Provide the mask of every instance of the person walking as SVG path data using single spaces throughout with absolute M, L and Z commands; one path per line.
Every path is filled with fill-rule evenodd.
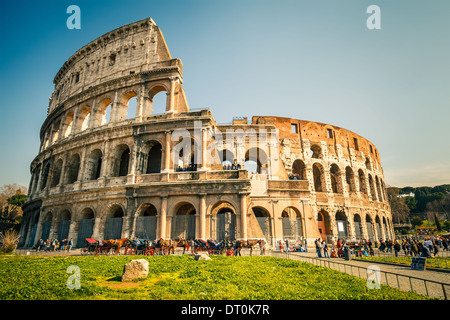
M 289 240 L 287 239 L 285 240 L 286 246 L 286 250 L 285 251 L 286 253 L 290 253 Z
M 326 242 L 324 241 L 322 241 L 322 243 L 324 255 L 325 258 L 330 258 L 330 256 L 328 252 L 328 247 Z
M 321 252 L 321 248 L 320 241 L 319 239 L 316 239 L 315 242 L 316 251 L 318 255 L 319 258 L 322 258 Z
M 67 252 L 71 252 L 70 251 L 72 248 L 73 244 L 73 240 L 74 239 L 70 238 L 67 243 Z
M 396 258 L 398 255 L 398 253 L 401 249 L 400 245 L 398 241 L 399 240 L 395 240 L 394 248 L 395 256 Z

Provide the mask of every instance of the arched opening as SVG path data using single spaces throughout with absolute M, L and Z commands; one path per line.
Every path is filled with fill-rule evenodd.
M 377 200 L 375 188 L 373 179 L 371 175 L 369 173 L 368 177 L 369 179 L 369 183 L 371 194 L 371 196 L 373 201 Z
M 50 172 L 50 163 L 47 161 L 45 161 L 44 164 L 44 168 L 42 174 L 42 181 L 40 187 L 41 191 L 42 190 L 47 186 L 48 177 Z
M 374 234 L 372 220 L 370 216 L 368 215 L 366 215 L 366 224 L 367 234 L 370 241 L 374 241 Z
M 290 179 L 295 180 L 307 180 L 306 171 L 306 166 L 304 162 L 302 160 L 298 159 L 296 160 L 295 160 L 292 166 L 292 176 L 290 176 Z
M 371 167 L 370 159 L 368 158 L 366 158 L 365 163 L 366 169 L 368 170 L 372 170 Z
M 146 172 L 147 174 L 152 173 L 160 173 L 161 171 L 162 151 L 162 145 L 157 142 L 151 146 L 147 154 L 147 163 Z
M 70 211 L 66 210 L 64 210 L 64 211 L 60 213 L 59 218 L 57 236 L 57 240 L 60 242 L 65 239 L 68 239 L 71 219 L 71 215 Z
M 62 167 L 63 163 L 62 159 L 59 159 L 54 165 L 51 176 L 51 181 L 50 186 L 51 188 L 55 187 L 60 183 Z
M 74 154 L 69 160 L 67 169 L 66 184 L 71 184 L 77 181 L 78 181 L 79 170 L 80 166 L 80 157 L 78 154 Z
M 91 114 L 91 110 L 90 106 L 86 105 L 81 110 L 78 117 L 80 125 L 79 130 L 82 131 L 86 130 L 89 126 L 89 123 Z
M 377 176 L 375 178 L 376 184 L 376 188 L 378 197 L 378 201 L 383 201 L 381 189 L 379 180 Z
M 123 209 L 120 205 L 114 204 L 109 210 L 105 223 L 104 238 L 105 240 L 114 239 L 119 239 L 121 238 L 124 213 Z
M 317 192 L 326 192 L 324 177 L 324 170 L 322 165 L 316 162 L 316 163 L 313 164 L 313 174 L 314 190 Z
M 137 101 L 137 96 L 133 96 L 135 97 L 130 98 L 127 105 L 128 106 L 127 111 L 126 119 L 133 119 L 136 117 Z
M 80 215 L 80 219 L 78 223 L 78 227 L 77 240 L 75 246 L 78 248 L 82 247 L 86 245 L 86 239 L 92 237 L 94 224 L 94 213 L 92 209 L 90 208 L 86 208 L 82 210 Z
M 346 180 L 347 188 L 348 192 L 356 192 L 355 179 L 355 177 L 352 169 L 348 166 L 347 166 L 345 170 L 346 176 Z
M 53 144 L 58 140 L 60 132 L 61 120 L 59 120 L 54 124 L 52 132 L 52 144 Z
M 48 240 L 50 235 L 50 231 L 52 223 L 53 215 L 50 211 L 49 214 L 48 212 L 44 217 L 44 218 L 42 226 L 42 231 L 41 238 L 44 241 Z
M 195 239 L 196 219 L 196 212 L 195 208 L 192 204 L 188 203 L 182 203 L 177 206 L 178 208 L 172 218 L 171 239 L 177 239 L 181 238 L 186 239 Z
M 340 211 L 336 212 L 335 218 L 337 226 L 338 236 L 339 239 L 346 239 L 348 236 L 348 229 L 347 231 L 348 225 L 347 218 L 344 212 Z
M 216 232 L 211 236 L 215 239 L 219 241 L 227 239 L 232 241 L 236 239 L 236 216 L 234 207 L 230 203 L 226 202 L 219 202 L 213 206 L 211 212 L 212 216 L 211 223 L 211 230 L 214 230 Z
M 331 185 L 333 193 L 342 193 L 343 187 L 342 189 L 342 184 L 341 173 L 339 168 L 336 164 L 332 164 L 330 167 L 330 175 Z
M 157 210 L 155 206 L 149 203 L 143 203 L 138 211 L 138 216 L 136 217 L 135 232 L 135 237 L 138 237 L 140 239 L 152 240 L 156 239 L 157 217 Z
M 361 193 L 368 194 L 367 189 L 366 183 L 366 179 L 364 173 L 360 168 L 358 171 L 358 172 L 359 190 Z
M 86 166 L 86 180 L 95 180 L 99 178 L 101 173 L 102 159 L 102 153 L 100 149 L 96 149 L 92 151 L 91 152 L 87 159 Z
M 73 112 L 69 112 L 66 117 L 64 122 L 63 129 L 63 137 L 66 138 L 71 134 L 72 130 L 73 120 L 73 116 L 74 118 Z
M 357 239 L 362 239 L 363 237 L 362 231 L 361 218 L 359 215 L 360 214 L 355 214 L 354 217 L 354 221 L 355 235 Z
M 317 220 L 318 230 L 321 236 L 321 240 L 327 241 L 329 235 L 330 237 L 331 235 L 331 227 L 329 213 L 324 210 L 322 210 L 318 212 L 317 216 Z
M 187 138 L 180 135 L 179 141 L 172 150 L 175 155 L 174 161 L 175 171 L 179 172 L 188 171 L 197 171 L 197 162 L 199 161 L 198 148 L 197 142 L 192 138 Z
M 261 231 L 265 238 L 268 243 L 272 243 L 272 225 L 269 212 L 265 209 L 261 207 L 253 207 L 252 210 L 260 227 Z
M 121 120 L 131 119 L 135 118 L 136 114 L 137 102 L 136 96 L 137 98 L 137 93 L 133 91 L 130 91 L 125 93 L 122 97 L 120 101 L 119 109 L 117 111 L 117 121 L 123 121 Z
M 112 176 L 115 177 L 125 176 L 128 175 L 129 166 L 130 154 L 130 150 L 128 146 L 124 144 L 120 144 L 122 145 L 119 145 L 114 149 L 112 167 Z
M 301 214 L 296 208 L 292 207 L 288 207 L 283 210 L 281 217 L 282 217 L 282 223 L 283 237 L 284 239 L 297 240 L 303 236 L 302 221 Z
M 229 151 L 231 150 L 223 149 L 219 154 L 221 157 L 221 161 L 223 170 L 232 170 L 235 163 L 235 158 L 233 152 Z
M 110 98 L 104 98 L 99 104 L 97 109 L 96 116 L 96 120 L 95 122 L 97 126 L 100 126 L 105 125 L 109 123 L 111 119 L 112 101 Z
M 245 160 L 244 167 L 249 173 L 268 174 L 267 169 L 268 159 L 266 153 L 262 149 L 258 147 L 254 147 L 247 150 L 245 154 Z
M 375 219 L 376 229 L 378 240 L 382 238 L 383 236 L 382 237 L 381 226 L 380 219 L 377 214 Z
M 162 86 L 154 86 L 149 92 L 149 101 L 150 99 L 149 107 L 150 105 L 149 110 L 145 110 L 145 114 L 150 115 L 154 115 L 165 114 L 166 110 L 167 102 L 167 97 L 168 97 L 166 89 Z

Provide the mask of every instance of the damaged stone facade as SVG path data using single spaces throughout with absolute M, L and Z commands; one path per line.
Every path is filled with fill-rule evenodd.
M 169 239 L 182 238 L 240 239 L 265 238 L 271 246 L 284 239 L 299 241 L 307 239 L 309 247 L 317 237 L 329 241 L 339 239 L 392 239 L 394 235 L 379 152 L 370 141 L 348 130 L 322 123 L 278 117 L 254 116 L 249 124 L 246 118 L 234 119 L 232 124 L 219 125 L 209 109 L 190 111 L 183 87 L 183 68 L 180 60 L 171 57 L 162 33 L 152 19 L 148 18 L 113 30 L 86 45 L 69 58 L 54 78 L 55 89 L 49 102 L 48 113 L 40 132 L 41 144 L 39 153 L 31 163 L 31 180 L 20 233 L 20 247 L 33 247 L 39 239 L 73 239 L 75 247 L 86 246 L 85 238 L 105 239 L 124 238 Z M 165 112 L 157 115 L 152 108 L 156 94 L 165 98 Z M 136 106 L 129 106 L 134 97 Z

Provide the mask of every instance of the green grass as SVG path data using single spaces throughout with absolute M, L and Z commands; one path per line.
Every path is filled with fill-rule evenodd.
M 405 292 L 385 286 L 380 289 L 368 290 L 365 280 L 325 268 L 301 262 L 271 257 L 235 257 L 213 256 L 211 260 L 195 261 L 193 256 L 155 256 L 151 257 L 133 256 L 65 256 L 52 257 L 32 256 L 0 256 L 0 299 L 19 299 L 23 300 L 36 299 L 50 300 L 57 299 L 87 299 L 91 300 L 102 299 L 184 299 L 188 300 L 207 299 L 219 300 L 226 299 L 246 300 L 273 299 L 293 300 L 308 299 L 343 299 L 348 300 L 357 299 L 386 300 L 405 299 L 425 299 L 425 297 L 411 292 Z M 132 260 L 144 258 L 149 261 L 149 277 L 128 283 L 120 282 L 124 264 Z M 66 283 L 70 275 L 65 272 L 70 265 L 77 265 L 81 271 L 81 288 L 69 290 Z

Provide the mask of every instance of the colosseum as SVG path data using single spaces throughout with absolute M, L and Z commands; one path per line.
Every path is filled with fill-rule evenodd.
M 39 239 L 73 239 L 75 247 L 85 246 L 84 238 L 111 239 L 136 237 L 150 239 L 198 238 L 203 239 L 242 239 L 265 238 L 272 247 L 280 240 L 307 241 L 310 247 L 318 237 L 328 241 L 339 239 L 392 239 L 394 234 L 379 152 L 373 143 L 351 131 L 330 124 L 273 116 L 253 116 L 250 122 L 245 118 L 233 118 L 229 124 L 218 124 L 209 109 L 190 110 L 183 86 L 183 65 L 180 59 L 172 58 L 161 31 L 150 17 L 118 28 L 103 35 L 81 48 L 66 61 L 54 78 L 54 90 L 49 100 L 47 116 L 40 130 L 40 150 L 30 165 L 31 179 L 20 232 L 20 247 L 32 248 Z M 154 110 L 153 104 L 157 97 L 165 102 L 165 110 Z

